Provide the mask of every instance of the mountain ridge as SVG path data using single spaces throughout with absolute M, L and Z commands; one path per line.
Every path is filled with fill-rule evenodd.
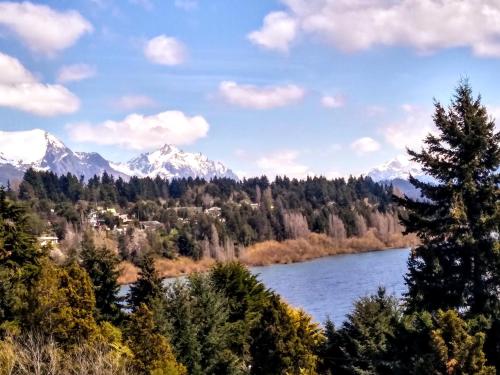
M 131 176 L 144 177 L 154 177 L 158 175 L 163 178 L 198 177 L 208 179 L 215 177 L 226 177 L 237 179 L 236 175 L 222 163 L 210 160 L 204 155 L 200 153 L 194 154 L 182 151 L 174 146 L 166 144 L 158 150 L 140 155 L 132 159 L 127 163 L 115 163 L 106 159 L 96 152 L 74 152 L 55 136 L 48 132 L 41 129 L 33 129 L 21 131 L 0 131 L 0 184 L 6 185 L 8 181 L 21 180 L 25 172 L 30 168 L 37 170 L 51 171 L 59 175 L 68 173 L 88 179 L 96 175 L 101 175 L 105 172 L 117 178 L 121 177 L 128 180 Z

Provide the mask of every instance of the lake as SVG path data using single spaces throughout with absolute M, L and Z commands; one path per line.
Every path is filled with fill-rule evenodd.
M 312 315 L 317 322 L 324 323 L 328 315 L 337 326 L 343 322 L 347 313 L 351 312 L 353 303 L 359 297 L 374 293 L 379 286 L 384 286 L 389 294 L 393 294 L 399 297 L 406 289 L 404 282 L 404 276 L 407 270 L 407 261 L 409 254 L 409 249 L 393 249 L 389 250 L 326 257 L 300 263 L 255 267 L 251 269 L 266 286 L 274 290 L 282 296 L 287 302 L 296 307 L 300 307 Z
M 354 301 L 360 297 L 375 293 L 379 286 L 384 286 L 389 294 L 400 296 L 406 289 L 404 282 L 404 276 L 407 270 L 407 261 L 409 254 L 409 249 L 392 249 L 386 250 L 333 256 L 315 259 L 307 262 L 251 268 L 252 272 L 268 287 L 280 294 L 287 302 L 296 307 L 300 307 L 313 316 L 317 322 L 324 323 L 328 315 L 338 327 L 345 319 L 346 314 L 350 312 Z M 128 285 L 121 287 L 120 295 L 128 294 Z M 166 279 L 167 283 L 176 279 Z

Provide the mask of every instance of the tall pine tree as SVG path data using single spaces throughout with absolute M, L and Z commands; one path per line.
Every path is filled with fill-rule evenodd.
M 85 232 L 83 236 L 81 252 L 81 265 L 87 272 L 93 284 L 96 303 L 96 315 L 99 320 L 104 320 L 117 321 L 121 316 L 121 308 L 120 304 L 123 299 L 118 296 L 120 288 L 118 282 L 119 272 L 118 268 L 119 260 L 117 256 L 104 246 L 102 247 L 96 247 L 90 233 Z
M 411 177 L 410 182 L 422 191 L 425 200 L 398 199 L 408 213 L 402 220 L 408 231 L 417 233 L 422 243 L 411 253 L 409 263 L 407 304 L 410 311 L 421 310 L 458 309 L 471 315 L 485 314 L 497 319 L 500 317 L 500 249 L 498 237 L 499 229 L 499 197 L 500 133 L 495 130 L 494 120 L 490 118 L 479 97 L 475 98 L 467 81 L 461 81 L 449 107 L 445 108 L 439 102 L 435 103 L 434 122 L 438 133 L 428 135 L 420 152 L 408 150 L 412 160 L 421 164 L 424 172 L 436 181 L 428 184 Z
M 143 255 L 140 266 L 139 276 L 136 282 L 131 285 L 129 293 L 127 297 L 131 308 L 136 309 L 142 304 L 144 304 L 150 308 L 157 302 L 165 297 L 165 288 L 163 285 L 163 280 L 159 275 L 155 268 L 154 259 L 150 254 L 147 253 Z

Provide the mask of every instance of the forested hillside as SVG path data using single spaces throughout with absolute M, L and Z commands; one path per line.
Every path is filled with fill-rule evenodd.
M 196 260 L 207 258 L 220 260 L 239 258 L 249 246 L 266 241 L 281 241 L 308 238 L 313 233 L 321 235 L 340 246 L 350 238 L 369 238 L 367 247 L 379 248 L 392 246 L 401 242 L 402 227 L 398 223 L 398 208 L 391 202 L 392 188 L 375 183 L 367 177 L 330 180 L 320 177 L 298 180 L 280 177 L 271 182 L 265 177 L 247 179 L 238 182 L 227 178 L 219 178 L 208 181 L 190 178 L 170 180 L 133 177 L 128 181 L 105 174 L 101 177 L 96 176 L 87 182 L 72 175 L 58 176 L 51 172 L 28 170 L 21 184 L 10 194 L 31 208 L 34 234 L 40 235 L 49 233 L 58 238 L 58 246 L 65 255 L 77 246 L 85 231 L 91 231 L 118 249 L 122 259 L 136 263 L 142 253 L 149 252 L 172 259 L 182 255 Z

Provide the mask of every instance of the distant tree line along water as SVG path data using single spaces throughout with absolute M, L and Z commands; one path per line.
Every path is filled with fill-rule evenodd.
M 8 192 L 11 198 L 21 200 L 30 206 L 31 226 L 34 234 L 57 237 L 57 247 L 65 254 L 78 245 L 84 231 L 91 230 L 97 242 L 104 242 L 113 249 L 118 248 L 121 259 L 137 265 L 143 252 L 150 252 L 169 259 L 184 256 L 197 260 L 204 258 L 220 260 L 239 258 L 248 246 L 265 241 L 279 241 L 306 238 L 312 233 L 322 234 L 336 241 L 328 247 L 351 248 L 353 244 L 345 241 L 350 238 L 366 238 L 365 249 L 401 246 L 406 244 L 398 217 L 400 210 L 392 201 L 392 188 L 374 182 L 368 177 L 329 180 L 320 176 L 301 181 L 280 176 L 270 183 L 265 176 L 237 181 L 226 178 L 217 178 L 210 181 L 189 178 L 170 180 L 132 177 L 128 182 L 105 174 L 91 178 L 88 182 L 71 175 L 59 176 L 51 172 L 28 170 L 20 184 Z M 266 254 L 259 250 L 247 256 L 255 264 L 265 263 Z

